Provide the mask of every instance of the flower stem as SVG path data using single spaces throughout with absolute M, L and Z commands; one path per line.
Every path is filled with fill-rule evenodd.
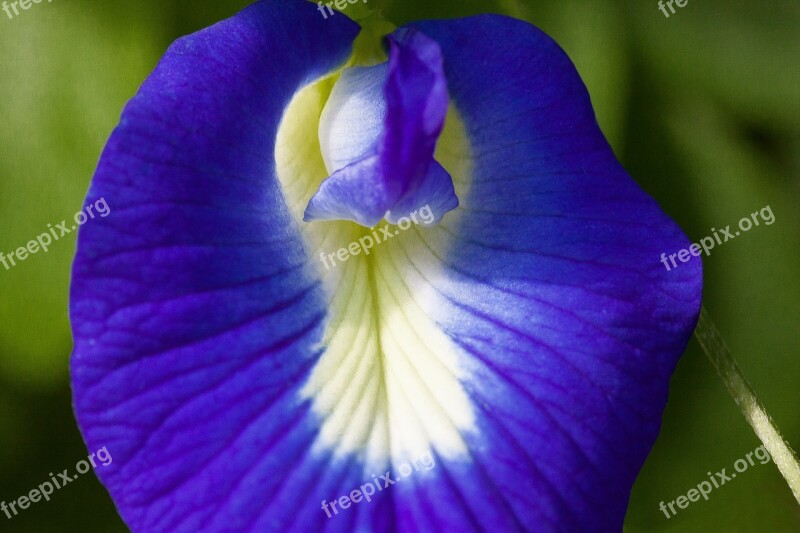
M 393 32 L 397 28 L 394 24 L 384 19 L 380 11 L 372 11 L 368 14 L 357 20 L 361 26 L 361 31 L 355 41 L 353 47 L 353 54 L 347 66 L 371 66 L 387 61 L 387 56 L 382 43 L 385 36 Z
M 758 437 L 762 442 L 789 486 L 796 499 L 800 505 L 800 464 L 794 452 L 781 435 L 777 427 L 760 402 L 751 386 L 742 373 L 705 309 L 702 307 L 695 335 L 729 392 Z

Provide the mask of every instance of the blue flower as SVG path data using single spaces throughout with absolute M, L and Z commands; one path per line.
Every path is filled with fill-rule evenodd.
M 527 23 L 495 15 L 414 23 L 389 35 L 386 52 L 371 45 L 357 25 L 342 15 L 323 19 L 312 2 L 274 0 L 257 3 L 236 16 L 175 43 L 127 107 L 100 160 L 86 201 L 104 197 L 115 210 L 103 223 L 82 228 L 73 273 L 71 308 L 75 347 L 71 365 L 77 418 L 89 449 L 107 448 L 116 461 L 98 473 L 132 531 L 620 531 L 633 482 L 657 435 L 671 374 L 698 317 L 702 284 L 699 258 L 669 273 L 659 262 L 662 251 L 688 247 L 685 235 L 623 171 L 597 126 L 587 92 L 570 61 L 551 39 Z

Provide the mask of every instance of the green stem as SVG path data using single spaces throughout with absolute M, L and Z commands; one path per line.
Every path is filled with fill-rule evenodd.
M 370 66 L 382 63 L 387 60 L 387 55 L 383 48 L 383 37 L 393 32 L 397 28 L 394 24 L 384 19 L 380 11 L 372 11 L 358 20 L 362 29 L 355 41 L 353 47 L 353 54 L 347 66 Z
M 734 400 L 740 408 L 744 416 L 766 448 L 781 473 L 786 480 L 796 500 L 800 503 L 800 464 L 794 452 L 781 435 L 777 427 L 760 402 L 751 386 L 742 373 L 705 309 L 702 307 L 695 335 Z

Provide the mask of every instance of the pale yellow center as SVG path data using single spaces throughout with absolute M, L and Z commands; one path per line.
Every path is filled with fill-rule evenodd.
M 457 226 L 462 213 L 458 209 L 448 214 L 438 226 L 413 226 L 405 231 L 391 225 L 392 239 L 374 245 L 369 254 L 360 253 L 340 263 L 335 253 L 374 231 L 346 221 L 303 222 L 303 213 L 307 203 L 327 174 L 317 135 L 320 115 L 337 75 L 332 75 L 300 90 L 287 109 L 277 138 L 276 162 L 286 201 L 306 243 L 312 274 L 322 279 L 330 307 L 323 341 L 324 353 L 303 389 L 303 396 L 311 399 L 322 426 L 316 445 L 320 451 L 331 450 L 337 455 L 357 454 L 369 473 L 395 463 L 415 459 L 429 452 L 453 459 L 467 453 L 464 436 L 475 427 L 474 409 L 462 385 L 466 376 L 459 364 L 462 352 L 437 325 L 436 319 L 448 305 L 432 284 L 443 275 L 442 263 L 451 245 L 452 228 Z M 464 128 L 455 110 L 451 108 L 435 157 L 452 174 L 458 198 L 467 198 L 471 167 L 471 155 Z M 319 253 L 334 254 L 335 265 L 324 266 Z

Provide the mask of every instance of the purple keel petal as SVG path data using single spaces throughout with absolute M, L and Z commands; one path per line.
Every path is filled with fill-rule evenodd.
M 390 49 L 390 76 L 386 88 L 387 108 L 387 127 L 381 150 L 383 172 L 389 182 L 402 185 L 398 200 L 413 203 L 413 209 L 431 202 L 456 206 L 457 200 L 452 189 L 441 195 L 431 198 L 423 198 L 419 193 L 419 188 L 426 181 L 433 159 L 436 142 L 442 131 L 449 101 L 441 51 L 435 42 L 421 33 L 413 30 L 402 29 L 388 38 Z M 400 212 L 395 205 L 389 208 Z M 438 191 L 440 187 L 434 187 L 432 191 Z
M 389 48 L 389 62 L 371 67 L 355 67 L 345 70 L 335 87 L 321 119 L 320 138 L 326 163 L 331 174 L 311 199 L 305 212 L 305 220 L 351 220 L 368 227 L 376 225 L 391 210 L 393 220 L 427 205 L 437 209 L 436 221 L 459 204 L 449 174 L 433 158 L 436 142 L 442 130 L 449 103 L 440 50 L 436 43 L 416 30 L 401 30 L 388 38 Z

